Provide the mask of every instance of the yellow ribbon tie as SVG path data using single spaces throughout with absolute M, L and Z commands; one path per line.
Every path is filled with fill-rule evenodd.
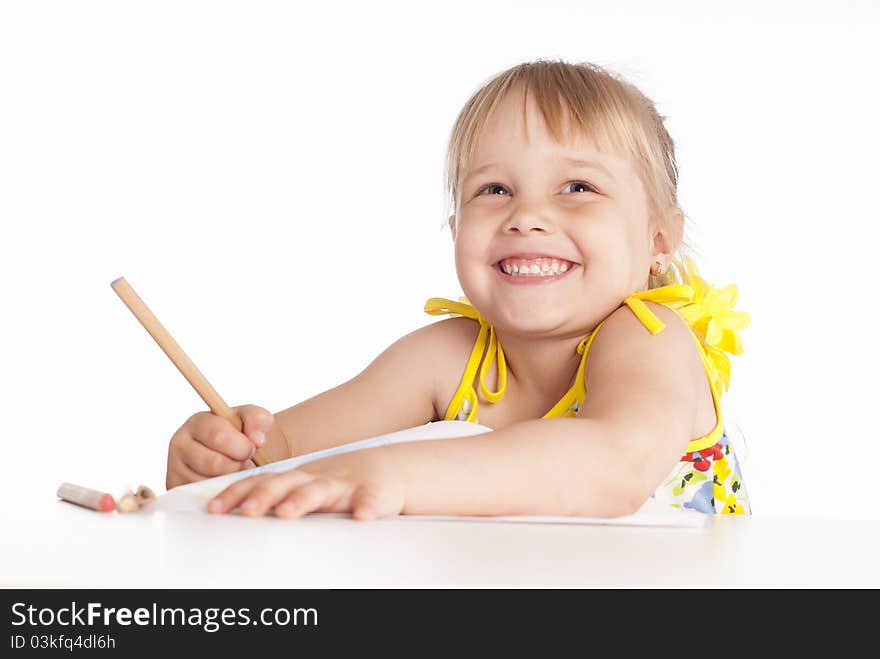
M 494 403 L 501 400 L 506 389 L 506 362 L 502 347 L 493 328 L 468 301 L 466 297 L 461 296 L 457 302 L 443 298 L 431 298 L 425 303 L 424 311 L 432 315 L 464 316 L 479 321 L 481 328 L 477 343 L 480 343 L 479 338 L 488 334 L 488 347 L 486 355 L 480 366 L 479 373 L 480 388 L 484 397 L 490 402 Z M 489 370 L 497 359 L 498 390 L 493 392 L 489 390 L 486 384 L 486 377 Z M 470 406 L 469 418 L 476 415 L 476 395 L 472 388 L 467 393 L 465 397 Z
M 465 297 L 460 297 L 458 302 L 442 298 L 431 298 L 426 301 L 424 308 L 425 312 L 432 315 L 441 315 L 448 314 L 453 317 L 460 316 L 464 316 L 484 323 L 483 319 L 473 306 L 469 304 Z
M 733 283 L 719 288 L 709 284 L 701 277 L 693 260 L 685 255 L 682 277 L 684 283 L 652 289 L 632 295 L 625 301 L 641 319 L 644 312 L 654 318 L 660 325 L 645 323 L 653 333 L 662 330 L 663 324 L 647 308 L 641 300 L 648 300 L 663 303 L 677 311 L 691 327 L 698 338 L 706 356 L 711 376 L 717 391 L 728 390 L 730 380 L 730 362 L 728 354 L 742 354 L 742 345 L 739 332 L 750 324 L 751 318 L 747 312 L 733 310 L 738 298 L 738 288 Z

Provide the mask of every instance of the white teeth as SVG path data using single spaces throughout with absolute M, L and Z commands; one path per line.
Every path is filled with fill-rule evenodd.
M 556 276 L 567 271 L 571 267 L 569 263 L 565 262 L 560 263 L 556 258 L 551 261 L 547 260 L 542 260 L 529 264 L 519 263 L 521 264 L 507 262 L 499 264 L 502 271 L 510 276 L 537 276 L 541 277 L 550 276 Z

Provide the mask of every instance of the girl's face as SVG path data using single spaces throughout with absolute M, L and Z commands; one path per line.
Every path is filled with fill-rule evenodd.
M 580 138 L 559 145 L 548 132 L 530 97 L 525 126 L 522 119 L 522 91 L 510 93 L 499 105 L 478 140 L 474 155 L 463 174 L 453 230 L 457 274 L 465 296 L 487 320 L 500 329 L 526 335 L 582 336 L 622 303 L 627 295 L 645 288 L 655 253 L 663 251 L 663 237 L 652 232 L 647 194 L 630 159 Z

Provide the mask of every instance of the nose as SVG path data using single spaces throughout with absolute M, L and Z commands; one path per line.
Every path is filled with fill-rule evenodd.
M 540 205 L 534 204 L 521 204 L 511 210 L 510 214 L 503 224 L 501 229 L 505 233 L 515 233 L 528 234 L 533 232 L 546 233 L 554 233 L 555 227 L 548 215 L 548 210 Z

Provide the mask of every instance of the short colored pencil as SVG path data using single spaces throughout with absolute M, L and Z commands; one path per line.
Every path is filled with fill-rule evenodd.
M 115 509 L 116 505 L 113 498 L 110 494 L 66 482 L 59 486 L 56 494 L 62 500 L 95 510 L 100 511 L 111 511 Z

